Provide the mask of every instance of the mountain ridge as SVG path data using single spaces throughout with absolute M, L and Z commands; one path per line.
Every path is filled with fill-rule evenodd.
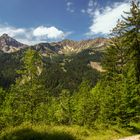
M 87 40 L 75 41 L 67 39 L 58 42 L 54 42 L 48 43 L 49 42 L 43 43 L 39 43 L 35 45 L 30 46 L 19 42 L 11 37 L 7 34 L 2 34 L 4 35 L 0 36 L 0 51 L 1 51 L 5 53 L 12 53 L 28 47 L 30 47 L 42 53 L 42 55 L 47 56 L 47 55 L 64 54 L 77 53 L 88 48 L 93 48 L 99 50 L 103 50 L 106 45 L 106 43 L 108 39 L 104 38 L 89 39 Z
M 7 34 L 2 34 L 4 35 L 0 36 L 0 50 L 4 52 L 5 53 L 10 53 L 18 51 L 23 48 L 25 48 L 29 46 L 19 42 L 11 37 Z

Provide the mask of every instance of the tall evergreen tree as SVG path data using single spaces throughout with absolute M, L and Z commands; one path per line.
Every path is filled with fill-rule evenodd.
M 16 84 L 12 86 L 9 94 L 7 95 L 4 106 L 8 111 L 4 111 L 5 115 L 8 116 L 10 117 L 8 118 L 13 118 L 14 124 L 16 124 L 20 123 L 24 121 L 29 121 L 34 122 L 34 114 L 36 109 L 42 102 L 45 103 L 47 99 L 46 100 L 47 96 L 46 94 L 44 85 L 43 85 L 41 80 L 39 77 L 43 69 L 43 66 L 42 59 L 38 52 L 30 49 L 26 51 L 24 56 L 23 59 L 23 68 L 17 72 L 22 75 L 17 79 Z
M 132 1 L 131 5 L 130 12 L 125 12 L 125 13 L 127 16 L 126 17 L 122 16 L 123 18 L 123 20 L 119 22 L 117 26 L 113 29 L 113 34 L 116 36 L 114 37 L 118 36 L 122 39 L 123 43 L 123 47 L 126 47 L 125 54 L 127 57 L 127 64 L 129 64 L 129 66 L 132 64 L 134 68 L 135 77 L 137 77 L 137 81 L 140 82 L 140 6 L 139 2 Z
M 106 50 L 104 60 L 104 65 L 106 69 L 106 73 L 104 81 L 106 80 L 106 84 L 102 85 L 106 87 L 104 91 L 105 93 L 110 91 L 111 95 L 108 98 L 112 96 L 112 100 L 114 97 L 114 101 L 113 103 L 115 108 L 114 109 L 115 119 L 122 123 L 126 122 L 127 123 L 129 122 L 138 115 L 139 115 L 140 97 L 140 84 L 139 80 L 140 74 L 140 38 L 139 40 L 140 34 L 140 30 L 139 26 L 140 22 L 140 12 L 139 3 L 135 3 L 133 0 L 130 11 L 131 12 L 125 13 L 128 14 L 127 18 L 123 17 L 123 20 L 118 22 L 117 26 L 113 29 L 112 35 L 113 35 L 109 44 L 109 46 Z M 115 104 L 119 101 L 121 102 L 116 106 Z M 116 97 L 119 95 L 120 99 Z M 107 90 L 110 89 L 109 91 Z

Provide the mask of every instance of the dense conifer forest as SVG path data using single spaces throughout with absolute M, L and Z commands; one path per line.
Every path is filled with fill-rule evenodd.
M 104 138 L 103 133 L 109 134 L 109 137 L 115 132 L 120 131 L 118 135 L 129 135 L 140 132 L 140 10 L 139 3 L 133 2 L 131 4 L 130 14 L 125 12 L 124 20 L 119 20 L 108 40 L 107 47 L 102 51 L 96 51 L 91 56 L 89 48 L 76 54 L 66 55 L 61 55 L 50 57 L 44 57 L 37 51 L 31 48 L 10 54 L 5 54 L 0 51 L 0 132 L 1 130 L 0 139 L 4 140 L 33 139 L 46 139 L 50 140 L 57 139 L 65 140 L 84 139 L 89 136 L 92 131 L 96 133 L 101 130 L 100 136 L 103 140 L 108 138 Z M 90 61 L 95 61 L 100 62 L 105 72 L 100 72 L 86 65 Z M 100 139 L 92 134 L 91 140 L 94 139 Z M 112 128 L 113 132 L 107 132 Z

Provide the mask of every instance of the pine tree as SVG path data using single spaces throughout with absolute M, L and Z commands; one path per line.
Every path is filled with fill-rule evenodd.
M 73 123 L 75 123 L 79 125 L 92 126 L 93 126 L 94 122 L 96 119 L 96 109 L 97 105 L 94 99 L 94 95 L 90 92 L 91 88 L 90 83 L 87 81 L 83 81 L 79 87 L 79 88 L 78 92 L 74 93 L 73 97 L 72 101 L 73 99 L 73 114 L 72 112 L 73 118 Z
M 72 122 L 72 99 L 71 101 L 72 97 L 69 91 L 67 90 L 62 90 L 62 91 L 59 96 L 59 110 L 56 110 L 60 113 L 58 119 L 61 124 L 71 124 Z
M 8 109 L 6 110 L 10 110 L 6 112 L 5 111 L 5 115 L 9 116 L 10 119 L 11 117 L 14 124 L 18 124 L 24 121 L 31 121 L 32 123 L 35 121 L 34 116 L 36 109 L 36 108 L 41 105 L 39 104 L 46 103 L 47 99 L 47 95 L 46 94 L 44 85 L 43 85 L 41 80 L 39 77 L 41 74 L 42 69 L 43 71 L 43 64 L 42 59 L 38 52 L 34 51 L 35 50 L 28 49 L 25 53 L 24 57 L 23 58 L 23 68 L 17 72 L 21 75 L 16 81 L 16 84 L 12 86 L 9 94 L 7 95 L 4 107 Z
M 139 115 L 140 97 L 140 85 L 139 81 L 140 73 L 140 41 L 139 36 L 140 38 L 140 32 L 139 28 L 140 14 L 139 3 L 134 3 L 136 2 L 132 1 L 130 12 L 129 11 L 127 18 L 123 17 L 123 20 L 118 22 L 117 26 L 113 29 L 111 41 L 110 40 L 109 46 L 106 50 L 104 60 L 104 65 L 106 69 L 106 73 L 104 77 L 102 82 L 104 87 L 104 93 L 110 93 L 108 97 L 105 95 L 107 100 L 106 104 L 110 102 L 109 100 L 110 96 L 114 100 L 112 108 L 105 110 L 106 105 L 102 108 L 103 112 L 105 112 L 101 114 L 107 114 L 106 111 L 112 110 L 112 114 L 110 114 L 110 118 L 114 116 L 114 120 L 126 125 L 127 124 L 133 119 L 137 116 Z M 113 111 L 114 108 L 114 113 Z
M 124 31 L 123 35 L 125 36 L 125 44 L 128 48 L 128 56 L 129 58 L 127 59 L 130 59 L 130 63 L 133 63 L 133 66 L 135 70 L 135 77 L 136 77 L 138 82 L 140 83 L 140 7 L 139 2 L 135 3 L 137 2 L 132 1 L 132 5 L 130 11 L 131 12 L 125 13 L 129 15 L 125 18 L 126 17 L 123 17 L 124 21 L 123 19 L 123 25 L 124 25 L 122 29 Z
M 123 18 L 122 20 L 118 22 L 117 26 L 113 29 L 113 31 L 112 36 L 113 34 L 115 38 L 118 38 L 118 41 L 121 41 L 123 45 L 123 48 L 125 48 L 125 57 L 128 57 L 126 58 L 125 58 L 128 65 L 133 65 L 134 69 L 135 77 L 137 77 L 137 80 L 139 83 L 140 79 L 140 21 L 140 7 L 139 2 L 132 1 L 131 5 L 130 12 L 125 12 L 125 13 L 127 16 L 126 17 L 122 16 Z
M 6 92 L 1 88 L 0 89 L 0 131 L 5 125 L 3 122 L 3 116 L 2 112 L 3 108 L 3 104 L 5 101 L 6 96 Z

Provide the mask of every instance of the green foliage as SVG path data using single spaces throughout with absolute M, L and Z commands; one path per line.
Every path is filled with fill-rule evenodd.
M 72 111 L 73 108 L 72 103 L 72 99 L 70 98 L 72 98 L 69 91 L 67 90 L 62 90 L 61 94 L 60 92 L 59 101 L 59 108 L 60 106 L 59 110 L 60 108 L 59 113 L 60 113 L 59 116 L 60 114 L 59 118 L 59 122 L 62 124 L 71 124 L 72 122 L 72 113 L 73 109 Z
M 140 83 L 139 79 L 140 73 L 139 69 L 140 67 L 139 63 L 140 57 L 140 42 L 139 37 L 140 35 L 138 22 L 140 19 L 140 14 L 139 3 L 134 3 L 136 2 L 132 1 L 132 5 L 130 11 L 130 13 L 127 13 L 129 17 L 123 18 L 123 20 L 118 22 L 117 26 L 114 29 L 112 33 L 113 36 L 105 53 L 104 59 L 103 63 L 106 70 L 107 71 L 102 80 L 101 85 L 101 89 L 103 89 L 101 92 L 101 97 L 103 97 L 101 107 L 101 118 L 110 123 L 111 122 L 118 123 L 126 126 L 127 125 L 134 119 L 138 117 L 139 119 L 140 115 L 140 107 L 139 109 L 140 103 L 140 89 L 139 91 Z
M 91 86 L 95 86 L 100 77 L 100 73 L 95 70 L 94 70 L 89 66 L 88 65 L 90 61 L 100 61 L 102 54 L 101 52 L 96 52 L 95 50 L 95 54 L 90 55 L 91 52 L 93 52 L 93 50 L 85 50 L 79 53 L 68 56 L 57 56 L 52 58 L 52 60 L 48 59 L 46 61 L 46 68 L 44 71 L 43 75 L 42 75 L 45 81 L 45 85 L 48 90 L 55 95 L 58 95 L 63 89 L 67 89 L 71 91 L 69 92 L 74 92 L 74 90 L 76 90 L 81 83 L 82 81 L 87 80 L 93 85 Z
M 26 122 L 31 122 L 32 126 L 38 123 L 41 123 L 49 125 L 74 125 L 72 124 L 93 128 L 108 127 L 114 125 L 130 127 L 131 123 L 138 123 L 140 118 L 140 83 L 139 79 L 140 73 L 139 68 L 139 63 L 140 33 L 138 29 L 138 24 L 140 12 L 139 7 L 137 3 L 132 2 L 131 10 L 128 17 L 121 21 L 120 20 L 114 29 L 106 50 L 104 50 L 104 54 L 100 52 L 89 49 L 83 51 L 77 54 L 54 56 L 50 58 L 44 58 L 37 51 L 30 49 L 26 50 L 22 58 L 18 61 L 19 56 L 11 56 L 7 55 L 8 58 L 11 57 L 14 64 L 12 65 L 14 70 L 10 73 L 12 81 L 8 81 L 7 85 L 3 84 L 4 88 L 8 87 L 7 90 L 0 89 L 0 129 L 10 126 L 16 126 Z M 52 138 L 54 137 L 46 134 L 41 135 L 32 129 L 23 130 L 23 132 L 19 131 L 9 134 L 10 138 L 12 138 L 16 135 L 16 139 L 19 139 L 19 135 L 25 132 L 25 135 L 29 130 L 29 138 L 33 138 L 32 135 L 35 135 L 41 139 L 47 136 Z M 98 62 L 103 57 L 103 64 L 105 71 L 102 75 L 98 72 L 90 67 L 89 63 L 94 61 Z M 8 70 L 7 69 L 6 73 L 0 72 L 0 77 L 1 75 L 3 80 L 5 76 Z M 16 63 L 23 64 L 16 69 Z M 5 134 L 3 138 L 8 139 Z M 7 67 L 4 67 L 3 71 Z
M 90 91 L 91 88 L 89 82 L 85 81 L 83 82 L 82 82 L 77 93 L 74 93 L 73 100 L 74 104 L 74 108 L 73 119 L 76 124 L 82 125 L 86 125 L 91 126 L 93 121 L 94 121 L 95 117 L 94 119 L 94 112 L 95 112 L 93 96 Z
M 29 49 L 25 54 L 23 61 L 24 66 L 22 71 L 21 69 L 20 71 L 21 77 L 18 78 L 16 83 L 13 87 L 12 85 L 9 95 L 8 93 L 7 96 L 3 106 L 3 113 L 6 117 L 5 124 L 6 126 L 6 123 L 13 124 L 19 124 L 24 121 L 29 121 L 34 122 L 34 114 L 36 107 L 40 105 L 43 101 L 45 103 L 47 100 L 47 96 L 43 96 L 45 95 L 44 87 L 42 83 L 41 85 L 41 80 L 37 80 L 39 79 L 39 75 L 41 74 L 39 70 L 43 68 L 41 67 L 40 69 L 41 63 L 41 59 L 37 53 L 37 52 L 34 51 Z M 26 60 L 27 58 L 28 60 L 28 61 Z
M 2 115 L 3 115 L 2 111 L 2 107 L 4 100 L 5 102 L 6 93 L 1 87 L 0 90 L 0 120 L 2 119 Z M 0 131 L 3 126 L 3 122 L 0 122 Z
M 1 87 L 0 89 L 0 107 L 2 105 L 5 99 L 6 93 Z
M 21 66 L 21 62 L 19 60 L 21 59 L 22 55 L 22 53 L 18 52 L 20 53 L 7 54 L 3 54 L 5 53 L 0 52 L 0 86 L 6 89 L 10 87 L 10 85 L 15 83 L 15 79 L 16 79 L 18 75 L 16 74 L 16 70 L 20 68 Z

